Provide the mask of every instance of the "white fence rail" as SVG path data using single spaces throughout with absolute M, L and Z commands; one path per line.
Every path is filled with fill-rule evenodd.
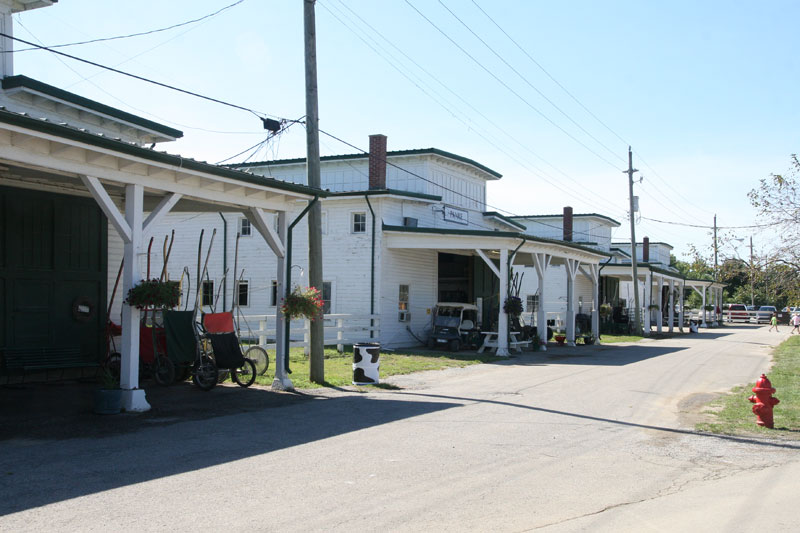
M 374 342 L 378 339 L 380 330 L 380 315 L 325 314 L 323 318 L 324 322 L 324 346 L 330 346 L 335 345 L 339 351 L 343 351 L 344 345 L 348 345 L 361 342 Z M 241 315 L 237 318 L 238 334 L 240 338 L 258 339 L 258 345 L 268 349 L 275 349 L 276 325 L 276 317 L 272 315 Z M 305 354 L 309 354 L 310 344 L 310 320 L 293 320 L 290 324 L 290 347 L 303 346 Z

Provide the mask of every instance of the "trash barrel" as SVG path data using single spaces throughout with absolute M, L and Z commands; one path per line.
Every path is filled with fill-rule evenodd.
M 358 385 L 362 385 L 375 384 L 379 383 L 379 371 L 380 343 L 355 343 L 353 347 L 353 384 Z

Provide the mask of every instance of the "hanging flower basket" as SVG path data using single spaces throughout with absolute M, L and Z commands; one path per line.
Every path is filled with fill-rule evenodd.
M 609 303 L 605 303 L 600 305 L 599 310 L 599 315 L 604 318 L 611 316 L 612 312 L 612 307 Z
M 523 312 L 523 308 L 522 301 L 519 297 L 513 297 L 513 296 L 506 299 L 503 308 L 504 312 L 509 315 L 518 316 Z
M 660 306 L 657 304 L 650 304 L 648 307 L 648 309 L 652 311 L 656 311 L 660 310 Z
M 176 281 L 162 281 L 158 279 L 144 280 L 129 290 L 128 294 L 124 302 L 129 305 L 141 309 L 149 308 L 164 309 L 174 308 L 178 305 L 180 297 L 179 283 Z
M 321 316 L 324 303 L 320 291 L 314 287 L 305 287 L 295 286 L 291 292 L 283 301 L 281 308 L 281 312 L 289 319 L 303 318 L 313 320 Z

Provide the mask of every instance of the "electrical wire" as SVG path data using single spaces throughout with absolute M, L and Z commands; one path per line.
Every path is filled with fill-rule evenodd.
M 526 105 L 559 130 L 596 157 L 610 166 L 617 169 L 616 165 L 598 153 L 558 124 L 531 103 L 525 98 L 468 52 L 443 30 L 427 17 L 408 0 L 404 0 L 410 7 L 462 52 L 474 62 L 483 70 L 514 95 Z
M 642 217 L 643 219 L 658 223 L 681 226 L 688 227 L 707 229 L 713 230 L 715 226 L 711 225 L 700 225 L 669 221 L 660 220 L 646 217 Z M 744 229 L 763 228 L 773 226 L 775 224 L 753 224 L 755 225 L 733 226 L 716 226 L 716 230 L 727 229 Z
M 392 67 L 457 120 L 465 125 L 469 131 L 479 136 L 496 149 L 510 158 L 522 167 L 551 186 L 567 195 L 572 196 L 574 191 L 562 187 L 558 180 L 540 168 L 526 161 L 522 161 L 518 153 L 513 153 L 506 147 L 488 137 L 484 126 L 474 123 L 467 114 L 462 112 L 466 119 L 458 116 L 457 112 L 441 101 L 442 97 L 437 98 L 424 88 L 415 80 L 398 66 L 402 62 L 397 60 L 392 54 L 370 37 L 374 43 L 384 51 L 384 55 L 368 42 L 343 20 L 333 12 L 327 5 L 320 3 L 322 7 Z M 582 184 L 576 179 L 570 176 L 532 150 L 517 137 L 510 134 L 490 119 L 444 83 L 439 77 L 433 75 L 394 44 L 342 1 L 338 0 L 342 5 L 378 36 L 385 41 L 418 68 L 500 132 L 504 136 L 541 161 L 552 168 L 586 192 L 591 193 L 596 200 L 601 200 L 613 211 L 620 209 L 618 205 Z M 355 25 L 349 17 L 333 5 L 330 6 Z
M 484 205 L 489 208 L 509 214 L 511 216 L 519 216 L 508 210 L 495 206 L 489 204 L 480 200 L 471 197 L 463 193 L 454 190 L 402 167 L 394 163 L 389 161 L 385 157 L 380 160 L 390 166 L 433 185 L 441 189 L 466 199 L 479 205 Z M 362 153 L 366 154 L 370 153 L 355 145 L 344 140 L 326 131 L 319 129 L 319 132 Z M 575 233 L 589 236 L 594 238 L 596 235 L 585 232 L 572 230 Z M 561 226 L 550 225 L 539 221 L 540 224 L 561 230 Z
M 124 35 L 111 37 L 93 39 L 84 41 L 70 43 L 51 45 L 47 45 L 50 49 L 82 45 L 108 41 L 117 40 L 148 35 L 166 31 L 201 21 L 215 16 L 245 1 L 246 0 L 239 0 L 202 17 L 165 27 L 147 31 Z M 9 50 L 3 51 L 3 53 L 13 53 L 29 51 L 38 49 L 38 47 L 25 48 L 27 49 Z
M 624 162 L 625 158 L 618 153 L 607 146 L 588 131 L 576 121 L 547 96 L 526 77 L 514 67 L 500 54 L 496 51 L 452 10 L 441 0 L 437 1 L 462 25 L 491 52 L 531 88 L 552 106 L 590 138 L 609 152 L 613 157 L 617 157 Z
M 471 0 L 474 5 L 527 57 L 535 65 L 567 95 L 589 114 L 593 118 L 610 132 L 618 139 L 628 145 L 632 144 L 627 141 L 613 129 L 596 115 L 553 76 L 526 50 L 479 5 L 476 0 Z M 639 159 L 651 170 L 656 177 L 666 184 L 667 182 L 644 158 L 640 152 L 634 151 Z M 704 212 L 711 213 L 706 209 L 698 206 L 681 194 L 679 190 L 672 189 L 678 196 L 687 203 Z M 664 195 L 663 197 L 674 203 L 668 196 Z M 675 203 L 679 208 L 681 204 Z
M 43 46 L 0 32 L 0 37 L 4 37 L 10 39 L 71 59 L 129 77 L 155 85 L 219 104 L 251 113 L 259 118 L 266 116 L 284 119 L 267 113 L 257 111 L 252 109 L 198 93 L 153 80 L 85 59 Z

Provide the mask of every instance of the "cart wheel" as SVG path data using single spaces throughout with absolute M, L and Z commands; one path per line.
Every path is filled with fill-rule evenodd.
M 175 379 L 175 368 L 173 363 L 167 356 L 158 356 L 154 362 L 154 367 L 153 376 L 156 382 L 157 383 L 162 386 L 167 386 L 172 384 Z
M 246 357 L 241 368 L 231 370 L 233 380 L 242 387 L 248 387 L 254 383 L 256 378 L 256 368 L 255 363 Z
M 244 354 L 245 358 L 252 360 L 255 365 L 257 375 L 264 375 L 269 367 L 269 359 L 267 351 L 263 348 L 259 346 L 252 346 Z
M 202 355 L 197 363 L 195 363 L 193 374 L 193 383 L 198 386 L 201 390 L 208 391 L 214 388 L 217 384 L 218 373 L 216 365 L 212 358 L 206 355 Z

